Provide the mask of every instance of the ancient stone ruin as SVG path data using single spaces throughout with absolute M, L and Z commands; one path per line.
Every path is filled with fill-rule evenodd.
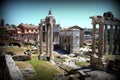
M 90 62 L 91 66 L 96 67 L 98 69 L 103 70 L 105 66 L 104 64 L 104 60 L 103 55 L 107 53 L 112 55 L 115 54 L 115 55 L 120 54 L 120 43 L 119 45 L 120 38 L 119 33 L 120 35 L 120 20 L 114 17 L 112 13 L 111 12 L 107 12 L 102 15 L 104 16 L 93 16 L 89 17 L 92 19 L 93 30 L 92 33 L 93 31 L 92 36 L 93 34 L 92 41 L 92 48 L 91 63 Z M 96 40 L 95 35 L 96 29 L 96 25 L 98 24 L 99 26 L 99 38 L 98 43 L 99 41 L 98 49 L 98 53 L 96 53 L 96 47 L 95 49 L 96 43 L 95 45 Z M 108 37 L 109 34 L 109 39 Z M 109 25 L 109 29 L 108 27 Z

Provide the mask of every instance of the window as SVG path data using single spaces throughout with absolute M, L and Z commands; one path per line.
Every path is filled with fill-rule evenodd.
M 24 36 L 22 33 L 22 38 Z
M 45 31 L 45 26 L 43 26 L 43 31 Z

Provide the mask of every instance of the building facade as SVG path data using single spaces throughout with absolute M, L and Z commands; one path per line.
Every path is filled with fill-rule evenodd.
M 16 29 L 17 29 L 17 38 L 16 39 L 26 42 L 30 42 L 30 43 L 34 44 L 38 37 L 38 33 L 39 31 L 37 26 L 30 24 L 26 24 L 20 23 L 22 24 L 18 25 Z

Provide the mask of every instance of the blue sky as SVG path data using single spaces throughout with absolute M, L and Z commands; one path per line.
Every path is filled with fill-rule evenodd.
M 83 28 L 92 28 L 90 16 L 99 15 L 103 15 L 104 12 L 111 11 L 115 17 L 119 18 L 120 20 L 119 11 L 120 13 L 120 8 L 117 3 L 116 0 L 6 0 L 2 2 L 1 9 L 1 14 L 0 19 L 4 19 L 5 21 L 5 23 L 18 25 L 18 24 L 22 23 L 33 24 L 37 26 L 40 22 L 40 19 L 42 19 L 46 17 L 50 8 L 51 8 L 52 12 L 52 13 L 56 19 L 56 23 L 58 23 L 60 24 L 62 28 L 68 27 L 73 25 L 77 25 Z

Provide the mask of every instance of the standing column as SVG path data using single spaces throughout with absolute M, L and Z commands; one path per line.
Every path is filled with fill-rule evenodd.
M 118 36 L 118 26 L 115 26 L 114 37 L 114 45 L 113 54 L 116 54 L 118 50 L 118 43 L 119 45 L 118 40 L 119 42 L 118 38 L 119 34 Z
M 118 27 L 119 32 L 118 33 L 119 37 L 118 35 L 118 44 L 119 42 L 118 47 L 118 52 L 120 55 L 120 41 L 119 43 L 120 39 L 120 34 L 119 36 L 120 32 L 120 24 Z
M 103 36 L 104 32 L 104 28 L 102 23 L 100 23 L 99 28 L 99 45 L 98 49 L 99 57 L 102 57 L 103 56 L 104 46 L 104 34 Z
M 49 44 L 50 50 L 50 61 L 52 57 L 53 59 L 53 53 L 52 55 L 53 47 L 53 24 L 51 22 L 50 27 L 50 46 Z
M 42 50 L 42 40 L 43 42 L 42 37 L 42 24 L 39 24 L 39 44 L 40 42 L 39 49 L 39 60 L 43 58 L 41 58 Z
M 47 24 L 46 29 L 46 54 L 48 58 L 49 54 L 49 29 L 48 31 L 49 27 L 48 29 L 49 26 Z
M 109 49 L 109 53 L 112 54 L 113 50 L 113 26 L 111 24 L 110 29 L 110 44 Z
M 96 46 L 95 43 L 95 37 L 96 27 L 96 23 L 93 23 L 93 27 L 92 36 L 92 54 L 90 58 L 90 65 L 93 66 L 94 66 L 94 61 L 95 63 L 93 55 L 95 54 L 95 49 L 96 51 L 95 46 Z
M 104 54 L 107 53 L 108 49 L 107 51 L 108 41 L 107 42 L 108 39 L 107 32 L 108 34 L 107 29 L 107 25 L 105 25 L 104 36 Z
M 59 45 L 59 32 L 57 32 L 57 39 L 58 37 L 57 41 Z
M 104 50 L 104 28 L 103 23 L 100 23 L 99 26 L 99 41 L 98 54 L 98 64 L 97 68 L 101 70 L 103 69 L 103 65 L 102 58 Z
M 95 45 L 96 47 L 95 41 L 95 37 L 96 29 L 96 25 L 97 24 L 93 23 L 93 27 L 92 36 L 92 53 L 95 54 Z

